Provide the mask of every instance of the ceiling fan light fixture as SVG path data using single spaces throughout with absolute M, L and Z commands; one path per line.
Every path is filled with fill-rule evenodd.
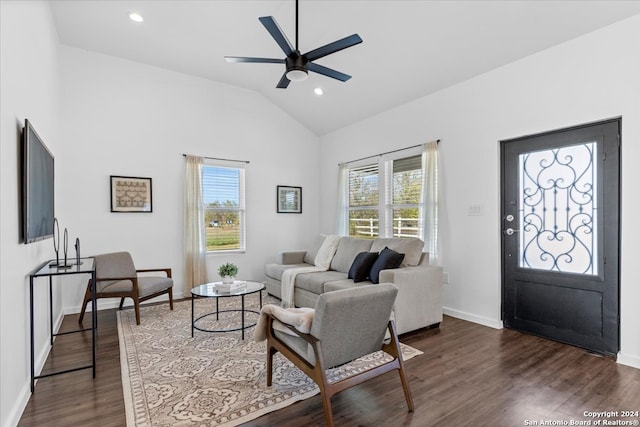
M 316 73 L 344 82 L 349 80 L 351 76 L 313 62 L 313 61 L 363 42 L 358 34 L 353 34 L 305 53 L 301 54 L 298 48 L 298 0 L 296 1 L 295 47 L 291 44 L 273 16 L 263 16 L 258 18 L 262 24 L 287 57 L 283 59 L 251 57 L 224 57 L 229 62 L 264 63 L 285 63 L 285 71 L 275 88 L 286 89 L 292 81 L 299 82 L 307 79 L 309 70 Z
M 301 68 L 295 68 L 287 71 L 286 76 L 289 80 L 298 82 L 306 80 L 308 76 L 308 72 L 305 69 Z

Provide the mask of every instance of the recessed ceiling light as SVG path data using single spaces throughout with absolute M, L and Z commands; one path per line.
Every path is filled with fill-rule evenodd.
M 133 12 L 129 14 L 129 18 L 133 21 L 139 23 L 143 22 L 144 20 L 144 18 L 139 14 L 135 12 Z
M 319 96 L 324 94 L 322 93 L 324 93 L 322 88 L 318 87 L 317 87 L 314 89 L 314 93 Z

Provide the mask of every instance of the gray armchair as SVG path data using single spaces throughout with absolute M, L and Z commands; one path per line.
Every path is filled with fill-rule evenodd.
M 95 256 L 96 280 L 96 298 L 121 298 L 119 309 L 123 307 L 124 299 L 128 297 L 133 299 L 137 325 L 140 325 L 140 314 L 139 303 L 166 293 L 169 298 L 170 309 L 173 310 L 173 296 L 172 292 L 173 282 L 170 268 L 152 269 L 136 269 L 130 254 L 126 252 L 117 252 Z M 79 320 L 82 323 L 88 302 L 91 301 L 91 282 L 89 281 L 85 294 Z M 164 276 L 142 276 L 138 277 L 138 273 L 147 273 L 150 272 L 163 272 Z
M 326 424 L 333 427 L 331 397 L 336 393 L 393 370 L 398 370 L 408 408 L 412 412 L 414 407 L 408 382 L 405 374 L 401 351 L 394 323 L 390 318 L 391 312 L 398 290 L 393 284 L 363 286 L 320 294 L 315 309 L 315 313 L 309 334 L 300 332 L 292 326 L 284 324 L 295 336 L 274 329 L 273 324 L 275 317 L 267 316 L 267 386 L 272 385 L 272 361 L 274 353 L 279 352 L 293 363 L 318 384 L 323 404 Z M 325 370 L 348 362 L 382 349 L 394 358 L 390 362 L 332 383 L 328 382 Z M 383 343 L 387 330 L 391 336 L 388 344 Z

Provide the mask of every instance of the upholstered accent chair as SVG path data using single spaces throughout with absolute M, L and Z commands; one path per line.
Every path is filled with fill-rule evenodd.
M 171 268 L 149 269 L 136 269 L 131 256 L 128 252 L 116 252 L 95 256 L 96 280 L 96 299 L 103 298 L 121 298 L 119 309 L 122 310 L 125 298 L 132 298 L 136 317 L 136 324 L 141 324 L 139 303 L 164 294 L 168 294 L 170 309 L 173 310 L 173 296 L 172 292 L 173 282 Z M 82 323 L 88 302 L 91 301 L 91 281 L 89 281 L 85 294 L 79 320 Z M 144 275 L 138 276 L 138 273 L 154 273 L 159 272 L 165 274 L 152 276 Z
M 272 360 L 275 353 L 279 352 L 293 363 L 318 384 L 323 404 L 326 424 L 333 427 L 333 418 L 331 406 L 331 397 L 336 393 L 393 370 L 398 370 L 409 412 L 413 411 L 414 407 L 408 381 L 405 372 L 399 343 L 394 322 L 390 317 L 398 290 L 393 284 L 369 285 L 329 292 L 320 295 L 315 308 L 315 313 L 309 334 L 302 333 L 292 326 L 283 324 L 292 334 L 285 333 L 274 328 L 275 317 L 267 316 L 267 386 L 272 385 Z M 392 360 L 384 364 L 331 383 L 327 379 L 326 370 L 380 350 L 392 355 Z M 385 343 L 385 335 L 388 331 L 389 337 Z

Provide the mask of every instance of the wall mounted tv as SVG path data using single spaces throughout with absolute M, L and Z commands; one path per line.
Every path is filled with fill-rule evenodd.
M 23 130 L 22 147 L 22 237 L 24 243 L 30 243 L 51 237 L 54 233 L 54 157 L 37 133 L 30 121 L 26 118 Z

